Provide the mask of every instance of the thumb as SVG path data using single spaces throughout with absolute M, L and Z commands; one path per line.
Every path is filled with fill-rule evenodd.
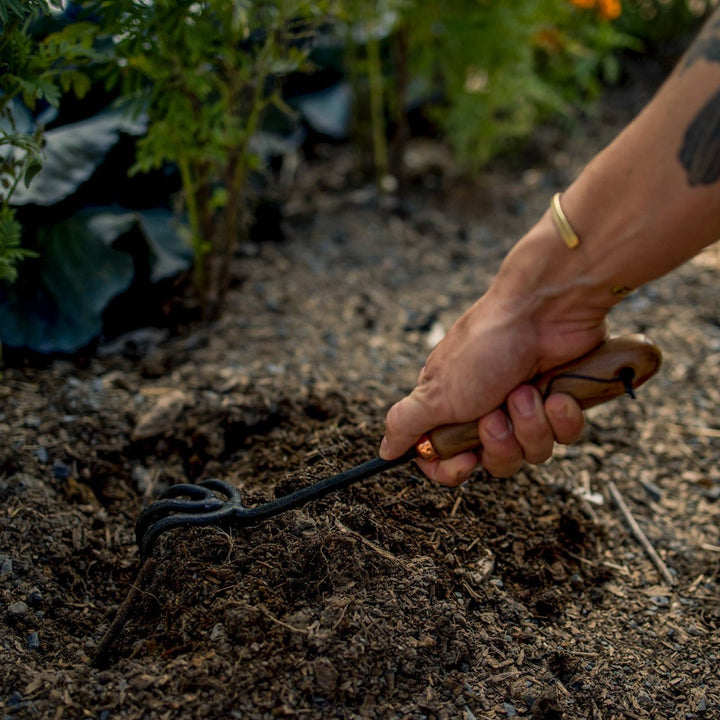
M 393 405 L 387 413 L 385 434 L 380 445 L 380 457 L 386 460 L 391 460 L 400 456 L 405 452 L 426 432 L 435 426 L 430 419 L 435 415 L 421 398 L 417 387 L 412 393 Z

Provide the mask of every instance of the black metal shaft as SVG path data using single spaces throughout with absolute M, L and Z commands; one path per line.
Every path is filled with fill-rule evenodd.
M 417 457 L 413 450 L 400 457 L 389 461 L 378 458 L 373 459 L 335 475 L 281 497 L 275 499 L 252 508 L 245 508 L 244 518 L 248 519 L 240 524 L 245 525 L 300 507 L 308 502 L 319 499 L 330 493 L 346 488 L 355 483 L 367 479 L 385 471 L 404 464 Z
M 374 459 L 286 495 L 253 507 L 244 507 L 239 489 L 219 479 L 210 479 L 198 485 L 186 484 L 171 486 L 160 497 L 141 512 L 136 523 L 136 539 L 143 557 L 148 557 L 160 535 L 174 528 L 191 526 L 246 527 L 287 511 L 298 508 L 312 501 L 415 459 L 417 455 L 414 449 L 400 457 L 389 461 L 378 458 Z M 223 500 L 214 493 L 225 495 Z

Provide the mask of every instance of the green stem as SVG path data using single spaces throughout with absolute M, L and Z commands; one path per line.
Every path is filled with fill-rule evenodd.
M 189 161 L 183 157 L 177 160 L 186 204 L 191 235 L 191 245 L 195 253 L 194 278 L 196 288 L 203 300 L 206 293 L 206 265 L 205 256 L 207 250 L 203 243 L 200 229 L 200 225 L 196 194 L 196 189 Z
M 218 286 L 213 290 L 217 305 L 215 311 L 219 312 L 224 301 L 230 281 L 230 267 L 242 221 L 242 217 L 239 210 L 248 181 L 250 166 L 250 156 L 249 143 L 259 126 L 263 111 L 267 103 L 264 97 L 265 81 L 267 74 L 266 55 L 270 56 L 270 44 L 274 41 L 269 38 L 258 59 L 256 70 L 256 83 L 250 104 L 250 111 L 246 123 L 243 142 L 229 155 L 227 204 L 223 210 L 223 221 L 220 226 L 221 236 L 214 251 L 218 255 L 216 259 L 220 264 L 214 279 Z M 230 87 L 242 88 L 242 79 L 231 74 Z M 231 100 L 231 106 L 239 105 L 234 96 Z
M 381 187 L 382 178 L 388 174 L 388 154 L 384 116 L 383 87 L 383 79 L 380 55 L 380 43 L 376 38 L 370 37 L 367 44 L 367 55 L 371 119 L 373 146 L 373 153 L 376 177 L 379 187 Z

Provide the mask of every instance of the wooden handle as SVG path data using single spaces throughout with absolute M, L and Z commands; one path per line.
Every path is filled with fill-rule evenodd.
M 661 350 L 644 335 L 636 334 L 610 339 L 580 358 L 540 374 L 530 381 L 540 392 L 544 399 L 553 393 L 567 393 L 574 397 L 583 409 L 606 402 L 625 393 L 633 395 L 633 391 L 656 373 L 661 365 L 662 357 Z M 465 451 L 477 449 L 481 445 L 478 435 L 478 420 L 460 424 L 440 426 L 430 431 L 416 443 L 415 448 L 419 456 L 425 459 L 448 458 Z

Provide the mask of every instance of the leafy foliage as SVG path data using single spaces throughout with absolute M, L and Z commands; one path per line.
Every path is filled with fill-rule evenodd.
M 41 252 L 41 258 L 25 264 L 16 291 L 1 283 L 0 332 L 34 348 L 74 350 L 99 331 L 103 304 L 129 284 L 128 256 L 112 245 L 130 233 L 142 238 L 141 245 L 154 259 L 150 265 L 153 280 L 188 267 L 192 254 L 177 245 L 183 238 L 194 253 L 195 286 L 208 318 L 222 311 L 235 247 L 246 231 L 253 206 L 252 182 L 258 178 L 260 137 L 270 116 L 299 114 L 334 138 L 343 137 L 352 85 L 356 118 L 366 121 L 376 175 L 381 183 L 391 167 L 390 126 L 401 127 L 407 106 L 421 102 L 469 169 L 478 169 L 489 158 L 514 146 L 548 113 L 567 117 L 594 98 L 604 82 L 616 80 L 621 68 L 615 51 L 664 34 L 638 23 L 652 5 L 659 24 L 688 26 L 700 0 L 521 0 L 512 4 L 481 0 L 199 0 L 76 0 L 71 18 L 60 12 L 61 0 L 0 0 L 0 280 L 16 280 L 18 262 L 32 254 L 23 244 Z M 150 213 L 114 208 L 63 216 L 56 228 L 20 228 L 22 206 L 67 208 L 118 141 L 129 134 L 139 137 L 132 172 L 135 176 L 169 168 L 181 178 L 180 210 L 172 220 L 166 208 Z M 349 79 L 310 98 L 294 97 L 286 104 L 281 90 L 286 77 L 314 69 L 316 40 L 331 35 L 345 49 Z M 42 119 L 69 96 L 82 97 L 103 87 L 108 94 L 120 95 L 123 115 L 117 108 L 45 131 Z M 93 263 L 78 261 L 79 243 L 87 243 Z M 87 273 L 87 298 L 80 298 L 79 274 Z M 41 290 L 35 299 L 29 292 L 34 281 Z M 118 231 L 97 234 L 103 224 Z M 68 299 L 78 306 L 75 319 Z
M 633 43 L 631 38 L 620 33 L 608 20 L 566 2 L 546 0 L 512 3 L 481 2 L 466 0 L 450 3 L 443 0 L 416 0 L 404 17 L 403 29 L 408 39 L 408 55 L 411 75 L 423 81 L 426 92 L 440 95 L 445 101 L 433 110 L 434 118 L 446 130 L 459 158 L 475 169 L 514 140 L 526 136 L 541 118 L 551 113 L 570 114 L 572 106 L 595 96 L 602 82 L 617 77 L 618 68 L 612 52 Z
M 670 51 L 670 63 L 674 62 L 673 53 L 681 52 L 688 41 L 688 36 L 696 33 L 703 20 L 717 4 L 714 0 L 624 0 L 622 13 L 617 22 L 618 27 L 623 31 L 642 41 L 646 50 Z M 677 43 L 679 47 L 667 48 Z
M 130 285 L 133 275 L 133 264 L 130 256 L 111 247 L 113 241 L 129 230 L 132 220 L 94 212 L 88 216 L 76 215 L 51 227 L 43 228 L 38 237 L 39 260 L 21 280 L 20 287 L 0 289 L 0 323 L 6 343 L 13 346 L 26 346 L 42 352 L 72 352 L 87 343 L 100 332 L 102 312 L 109 300 Z M 42 293 L 35 292 L 37 287 L 43 287 Z M 30 292 L 23 292 L 28 285 Z
M 63 6 L 61 0 L 0 0 L 0 21 L 6 25 L 12 18 L 26 18 L 27 16 L 37 12 L 44 13 L 49 13 L 52 8 L 60 9 Z
M 196 255 L 195 271 L 196 287 L 207 316 L 220 312 L 229 283 L 229 264 L 237 242 L 247 225 L 249 202 L 249 175 L 258 162 L 249 145 L 269 108 L 289 111 L 280 98 L 279 81 L 284 75 L 304 69 L 318 23 L 326 18 L 330 3 L 301 0 L 258 0 L 251 2 L 169 0 L 141 3 L 130 0 L 98 0 L 87 4 L 101 23 L 98 36 L 112 39 L 116 61 L 108 82 L 121 86 L 125 97 L 136 107 L 147 108 L 150 122 L 146 136 L 139 143 L 135 171 L 145 171 L 173 162 L 180 170 L 192 244 Z
M 32 31 L 32 22 L 40 14 L 62 4 L 48 0 L 31 0 L 20 3 L 13 0 L 0 2 L 0 17 L 3 23 L 3 32 L 0 38 L 0 219 L 0 280 L 13 281 L 17 276 L 17 264 L 22 258 L 32 256 L 32 252 L 20 248 L 21 234 L 10 200 L 22 181 L 27 188 L 42 167 L 43 129 L 27 118 L 21 127 L 18 117 L 25 108 L 34 109 L 41 101 L 51 106 L 58 106 L 62 92 L 72 91 L 80 98 L 89 90 L 90 80 L 81 67 L 95 59 L 96 55 L 82 28 L 70 26 L 37 38 Z
M 17 278 L 17 264 L 22 258 L 36 256 L 33 252 L 20 247 L 22 234 L 22 228 L 15 218 L 13 210 L 6 205 L 1 205 L 0 210 L 0 280 L 13 281 Z

